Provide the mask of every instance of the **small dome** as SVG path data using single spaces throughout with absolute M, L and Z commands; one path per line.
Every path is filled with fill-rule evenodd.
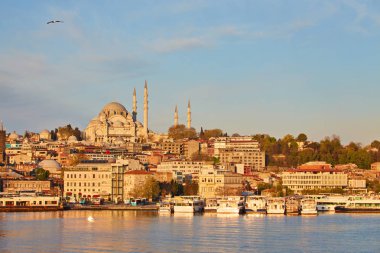
M 16 140 L 20 137 L 18 135 L 15 131 L 13 132 L 9 135 L 9 139 L 12 140 Z
M 73 135 L 69 137 L 67 141 L 70 143 L 77 142 L 78 141 L 76 136 Z
M 40 134 L 41 135 L 46 134 L 50 134 L 50 131 L 46 129 L 45 129 L 41 131 Z
M 113 124 L 114 127 L 122 127 L 124 125 L 121 121 L 117 120 L 119 121 L 115 121 Z
M 56 161 L 51 159 L 47 159 L 42 161 L 39 163 L 39 166 L 45 170 L 47 170 L 51 173 L 56 173 L 60 171 L 61 169 L 61 165 Z

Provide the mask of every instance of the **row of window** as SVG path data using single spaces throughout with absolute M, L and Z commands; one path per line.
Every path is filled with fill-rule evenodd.
M 101 178 L 104 179 L 111 178 L 111 175 L 107 174 L 98 174 L 92 173 L 94 174 L 86 173 L 82 174 L 84 175 L 75 173 L 73 174 L 66 174 L 66 178 Z M 78 174 L 78 177 L 77 176 Z
M 91 186 L 91 184 L 94 188 L 96 185 L 96 183 L 94 182 L 90 183 L 89 181 L 88 183 L 84 182 L 83 185 L 84 186 Z M 66 186 L 69 187 L 67 186 L 72 186 L 76 187 L 77 185 L 77 183 L 75 182 L 66 182 Z M 82 183 L 80 182 L 78 182 L 78 186 L 82 186 Z M 101 183 L 99 183 L 101 182 L 97 183 L 98 187 L 100 187 Z

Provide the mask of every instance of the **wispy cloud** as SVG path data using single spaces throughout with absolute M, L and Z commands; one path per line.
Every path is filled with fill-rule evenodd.
M 349 0 L 342 0 L 342 4 L 347 7 L 354 11 L 355 15 L 356 15 L 352 23 L 348 25 L 348 29 L 351 31 L 367 34 L 374 33 L 372 32 L 377 31 L 380 26 L 380 13 L 375 11 L 376 8 L 371 8 L 370 4 L 363 1 Z

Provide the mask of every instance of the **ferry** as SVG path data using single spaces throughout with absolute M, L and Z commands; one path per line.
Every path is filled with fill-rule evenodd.
M 174 198 L 174 213 L 192 213 L 203 212 L 204 208 L 204 201 L 202 200 L 197 196 L 181 196 L 183 197 L 178 197 Z
M 161 213 L 174 213 L 174 204 L 172 202 L 168 201 L 164 201 L 160 203 L 159 202 L 159 206 L 158 211 Z
M 338 206 L 345 206 L 347 203 L 349 197 L 348 196 L 344 196 L 338 195 L 340 196 L 327 196 L 324 198 L 318 199 L 317 202 L 317 211 L 322 212 L 335 212 L 335 207 Z
M 316 215 L 318 214 L 316 204 L 316 200 L 314 199 L 308 198 L 304 198 L 302 199 L 301 200 L 301 215 Z
M 216 198 L 209 198 L 207 199 L 206 199 L 204 208 L 204 212 L 214 213 L 217 212 L 218 204 L 218 199 Z
M 268 198 L 267 201 L 267 214 L 285 214 L 285 199 L 280 197 L 276 197 L 278 198 L 272 197 L 274 198 Z
M 290 197 L 286 199 L 285 205 L 285 209 L 286 215 L 299 215 L 300 213 L 301 206 L 300 205 L 300 198 Z
M 240 214 L 244 213 L 244 201 L 241 197 L 237 196 L 232 196 L 228 197 L 225 197 L 217 201 L 218 202 L 218 206 L 216 212 L 219 214 Z
M 61 206 L 60 197 L 56 196 L 34 195 L 12 194 L 2 194 L 0 197 L 0 211 L 31 211 L 50 211 L 63 210 L 63 207 Z
M 266 208 L 266 198 L 262 196 L 247 196 L 245 207 L 245 212 L 248 213 L 266 213 L 267 209 Z
M 375 198 L 357 197 L 350 197 L 347 202 L 346 205 L 342 206 L 336 206 L 335 208 L 335 212 L 338 213 L 380 213 L 380 199 Z

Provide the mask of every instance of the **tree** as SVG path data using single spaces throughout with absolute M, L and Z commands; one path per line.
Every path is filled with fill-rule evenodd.
M 213 137 L 214 137 L 214 138 L 223 136 L 223 131 L 220 129 L 210 129 L 208 130 L 204 130 L 204 133 L 205 139 L 209 139 Z
M 150 199 L 155 199 L 159 196 L 160 192 L 160 190 L 159 183 L 152 177 L 148 177 L 143 186 L 143 197 Z
M 306 142 L 307 140 L 307 135 L 303 133 L 301 133 L 301 135 L 300 133 L 296 139 L 298 142 Z
M 43 168 L 37 168 L 35 169 L 33 174 L 34 174 L 37 180 L 47 180 L 49 178 L 49 174 L 50 174 L 48 170 L 44 170 Z
M 199 137 L 200 139 L 204 139 L 205 137 L 204 130 L 203 132 L 203 128 L 202 126 L 200 132 Z
M 178 139 L 182 139 L 186 138 L 191 139 L 195 139 L 197 136 L 197 134 L 194 128 L 187 128 L 185 125 L 181 124 L 176 126 L 171 126 L 168 130 L 168 135 L 169 137 L 177 140 Z
M 198 183 L 195 182 L 188 179 L 186 179 L 184 187 L 184 194 L 187 195 L 197 195 L 198 193 Z
M 242 136 L 238 133 L 234 133 L 233 135 L 232 133 L 232 137 L 238 137 Z
M 374 148 L 380 149 L 380 141 L 376 140 L 375 140 L 371 143 L 371 147 Z

